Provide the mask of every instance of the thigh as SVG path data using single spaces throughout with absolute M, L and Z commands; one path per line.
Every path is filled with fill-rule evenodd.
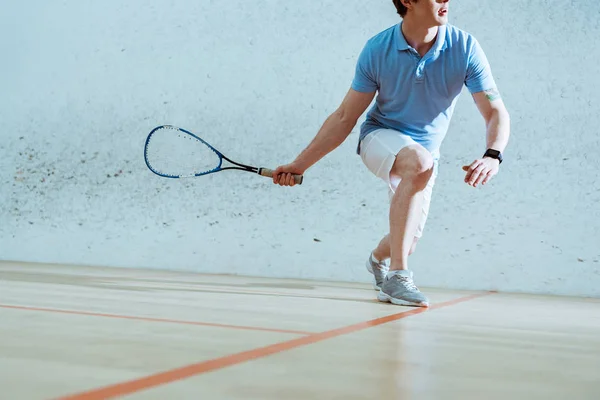
M 380 129 L 372 132 L 364 138 L 361 144 L 361 159 L 368 169 L 377 177 L 383 180 L 393 190 L 399 182 L 392 182 L 390 179 L 390 172 L 398 154 L 401 150 L 409 146 L 418 144 L 412 138 L 398 131 L 390 129 Z

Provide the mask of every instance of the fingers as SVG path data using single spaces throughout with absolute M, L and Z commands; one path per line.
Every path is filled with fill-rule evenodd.
M 293 164 L 282 165 L 276 168 L 273 172 L 273 183 L 282 186 L 295 186 L 298 184 L 295 178 L 296 174 L 300 175 L 303 174 L 304 169 L 300 168 L 292 163 Z
M 483 163 L 481 164 L 477 164 L 473 169 L 469 171 L 468 178 L 466 179 L 467 183 L 471 186 L 476 187 L 480 180 L 484 178 L 488 171 Z
M 279 184 L 280 181 L 281 167 L 279 167 L 273 171 L 273 177 L 272 175 L 273 183 L 275 184 Z
M 465 178 L 465 182 L 471 186 L 476 187 L 481 184 L 482 185 L 486 184 L 493 176 L 495 173 L 493 169 L 489 167 L 486 163 L 478 163 L 468 168 L 468 172 Z
M 286 184 L 289 186 L 293 186 L 295 185 L 295 181 L 293 175 L 294 174 L 288 173 L 286 179 Z
M 468 182 L 471 186 L 475 187 L 477 186 L 476 182 L 477 183 L 480 177 L 484 172 L 485 171 L 485 167 L 483 165 L 479 165 L 473 172 Z
M 489 175 L 490 171 L 485 169 L 481 171 L 481 172 L 475 181 L 473 185 L 475 187 L 482 183 L 483 180 Z
M 470 179 L 473 173 L 474 169 L 477 165 L 477 161 L 474 161 L 472 164 L 463 168 L 467 173 L 465 177 L 465 182 L 469 182 Z
M 281 178 L 280 176 L 280 181 L 279 185 L 282 186 L 289 186 L 289 173 L 282 173 Z
M 481 181 L 482 185 L 484 185 L 491 179 L 493 175 L 492 171 L 489 171 L 486 175 L 482 182 Z
M 476 160 L 468 167 L 466 176 L 465 177 L 465 182 L 472 186 L 474 182 L 477 178 L 483 167 L 483 164 L 478 160 Z
M 492 177 L 498 172 L 498 165 L 488 159 L 480 159 L 476 160 L 468 166 L 463 166 L 462 169 L 467 172 L 464 181 L 469 185 L 475 187 L 479 185 L 483 185 L 487 184 Z
M 274 171 L 273 176 L 273 183 L 282 186 L 295 186 L 296 184 L 293 174 L 284 172 L 278 169 Z

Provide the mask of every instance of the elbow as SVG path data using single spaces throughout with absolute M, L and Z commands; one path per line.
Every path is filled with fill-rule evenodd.
M 335 117 L 338 123 L 348 130 L 352 130 L 358 121 L 358 120 L 355 116 L 351 115 L 343 108 L 338 108 L 334 113 L 334 117 Z
M 488 125 L 493 124 L 510 125 L 510 116 L 508 111 L 504 108 L 495 108 L 490 111 L 485 117 L 486 123 Z
M 499 112 L 499 118 L 508 123 L 510 122 L 510 115 L 507 109 L 505 108 L 503 108 L 497 112 Z

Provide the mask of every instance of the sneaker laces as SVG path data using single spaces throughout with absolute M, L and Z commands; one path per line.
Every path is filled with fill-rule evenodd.
M 401 283 L 407 290 L 415 292 L 419 291 L 418 287 L 416 286 L 411 278 L 403 276 L 400 276 L 396 275 L 397 279 L 400 280 Z

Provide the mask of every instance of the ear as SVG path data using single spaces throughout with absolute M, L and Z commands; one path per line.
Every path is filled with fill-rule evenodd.
M 412 5 L 412 1 L 410 0 L 401 0 L 401 3 L 408 9 L 410 9 Z

